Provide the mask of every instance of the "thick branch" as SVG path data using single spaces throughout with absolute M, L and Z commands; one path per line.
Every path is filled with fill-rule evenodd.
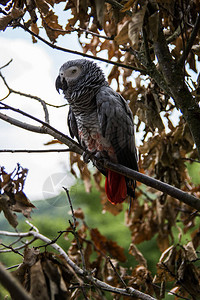
M 30 231 L 25 233 L 18 233 L 12 232 L 0 231 L 0 235 L 10 236 L 14 236 L 25 237 L 32 236 L 43 241 L 44 242 L 60 253 L 60 254 L 65 260 L 73 269 L 78 275 L 83 276 L 90 281 L 97 287 L 101 289 L 106 290 L 113 293 L 117 293 L 121 295 L 138 297 L 139 299 L 144 300 L 156 300 L 156 299 L 135 289 L 131 287 L 127 287 L 126 289 L 118 288 L 112 286 L 100 280 L 85 272 L 71 260 L 67 254 L 59 245 L 55 243 L 51 244 L 51 240 L 39 233 L 34 231 Z
M 0 118 L 14 125 L 27 130 L 40 133 L 48 134 L 52 136 L 65 144 L 73 151 L 79 154 L 83 154 L 83 150 L 81 146 L 76 142 L 66 135 L 65 135 L 47 123 L 25 112 L 18 109 L 12 107 L 6 104 L 0 102 L 0 106 L 2 106 L 7 109 L 14 111 L 23 115 L 43 125 L 44 126 L 36 126 L 25 123 L 17 120 L 6 115 L 0 113 Z
M 13 299 L 28 300 L 33 300 L 33 299 L 24 288 L 17 280 L 14 276 L 13 276 L 6 270 L 5 269 L 1 263 L 0 264 L 0 281 L 3 286 L 8 290 L 10 294 Z
M 173 98 L 176 104 L 177 108 L 179 108 L 182 112 L 185 120 L 188 124 L 198 151 L 199 156 L 200 158 L 200 109 L 198 104 L 193 97 L 188 88 L 185 82 L 184 73 L 182 66 L 174 61 L 168 48 L 166 40 L 161 27 L 159 27 L 158 31 L 156 36 L 154 36 L 153 45 L 154 50 L 157 57 L 160 69 L 161 69 L 164 80 L 167 84 L 170 91 L 170 94 Z
M 103 163 L 103 167 L 106 168 L 110 169 L 119 173 L 125 176 L 143 183 L 167 194 L 183 202 L 199 211 L 200 211 L 200 199 L 196 198 L 196 197 L 168 184 L 160 181 L 138 172 L 134 170 L 132 170 L 124 166 L 118 164 L 118 165 L 112 163 L 106 160 Z
M 112 169 L 119 173 L 143 183 L 156 189 L 174 197 L 200 211 L 200 201 L 199 199 L 176 188 L 160 181 L 152 178 L 148 176 L 135 171 L 123 166 L 119 165 L 115 165 L 108 161 L 104 161 L 104 168 Z M 18 109 L 13 108 L 3 103 L 0 103 L 2 105 L 28 117 L 42 124 L 42 127 L 30 125 L 22 122 L 10 117 L 4 115 L 0 113 L 0 118 L 12 124 L 30 131 L 33 129 L 39 133 L 48 134 L 52 136 L 68 146 L 70 150 L 81 155 L 83 154 L 84 149 L 80 145 L 70 138 L 48 124 Z M 97 165 L 100 162 L 96 162 Z

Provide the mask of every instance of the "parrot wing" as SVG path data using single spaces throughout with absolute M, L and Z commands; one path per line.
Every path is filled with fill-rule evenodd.
M 80 144 L 80 139 L 78 133 L 78 128 L 75 116 L 71 108 L 72 107 L 69 107 L 68 118 L 68 125 L 70 134 L 73 139 L 75 136 Z
M 132 113 L 129 107 L 124 98 L 108 86 L 103 86 L 99 91 L 96 96 L 97 109 L 98 117 L 103 136 L 110 141 L 113 147 L 119 163 L 132 169 L 138 170 L 137 157 L 137 153 L 135 145 L 134 132 L 134 125 L 133 120 Z

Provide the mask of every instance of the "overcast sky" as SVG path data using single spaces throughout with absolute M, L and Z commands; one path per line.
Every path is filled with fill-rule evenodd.
M 39 42 L 36 44 L 32 44 L 31 36 L 19 29 L 8 29 L 0 34 L 0 66 L 2 66 L 12 59 L 14 60 L 9 66 L 2 70 L 3 75 L 12 89 L 41 97 L 44 101 L 57 105 L 66 103 L 63 96 L 58 94 L 55 88 L 55 80 L 61 65 L 67 60 L 77 58 L 77 56 L 64 53 L 50 49 L 49 47 Z M 5 167 L 6 171 L 11 172 L 19 162 L 24 168 L 28 168 L 29 172 L 24 191 L 31 200 L 43 198 L 43 187 L 47 178 L 53 174 L 58 173 L 65 173 L 67 168 L 68 162 L 67 155 L 63 153 L 31 154 L 15 154 L 1 153 L 0 165 Z M 18 128 L 0 120 L 0 149 L 49 149 L 44 144 L 52 139 L 50 136 L 37 134 Z M 40 103 L 30 99 L 18 96 L 13 94 L 6 101 L 6 103 L 23 110 L 43 120 L 44 114 Z M 67 107 L 56 109 L 49 108 L 51 124 L 64 133 L 68 133 L 67 124 Z M 62 38 L 61 42 L 65 47 L 80 51 L 82 51 L 75 37 L 67 36 L 65 40 Z M 7 90 L 3 84 L 2 80 L 0 80 L 0 99 L 7 94 Z M 64 148 L 64 145 L 56 145 L 53 147 Z M 22 117 L 15 114 L 10 115 L 21 119 Z M 69 186 L 74 181 L 69 178 Z M 4 114 L 8 111 L 2 111 Z

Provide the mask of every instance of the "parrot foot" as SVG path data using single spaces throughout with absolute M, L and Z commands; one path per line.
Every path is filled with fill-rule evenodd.
M 88 164 L 92 157 L 93 153 L 86 151 L 84 151 L 83 154 L 83 161 L 87 164 Z

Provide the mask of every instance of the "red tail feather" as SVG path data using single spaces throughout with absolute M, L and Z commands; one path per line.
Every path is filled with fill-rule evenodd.
M 124 201 L 127 195 L 127 190 L 125 178 L 124 176 L 117 173 L 113 171 L 109 170 L 108 169 L 108 173 L 106 177 L 105 186 L 105 190 L 109 201 L 113 204 L 115 204 L 120 203 Z

